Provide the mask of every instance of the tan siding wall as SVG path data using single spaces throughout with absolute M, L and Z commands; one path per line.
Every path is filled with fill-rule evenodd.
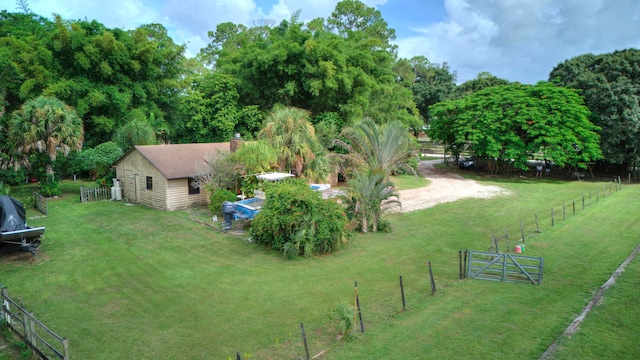
M 208 204 L 208 198 L 206 194 L 202 189 L 200 194 L 188 195 L 188 188 L 189 184 L 188 179 L 177 179 L 175 180 L 169 180 L 167 190 L 168 206 L 168 210 L 184 209 L 194 205 L 204 205 Z
M 150 163 L 138 152 L 134 150 L 116 163 L 116 176 L 122 180 L 123 192 L 123 197 L 129 201 L 138 203 L 156 209 L 167 210 L 167 179 Z M 153 179 L 153 190 L 146 190 L 146 177 L 150 175 Z M 134 182 L 138 174 L 138 183 Z M 136 184 L 139 190 L 136 193 Z

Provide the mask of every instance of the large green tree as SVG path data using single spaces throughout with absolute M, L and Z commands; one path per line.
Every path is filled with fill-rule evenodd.
M 7 111 L 11 112 L 19 107 L 26 101 L 42 95 L 56 97 L 74 108 L 85 124 L 85 141 L 87 145 L 94 146 L 109 140 L 116 129 L 127 122 L 130 112 L 137 109 L 145 113 L 154 113 L 159 125 L 176 123 L 175 110 L 177 106 L 177 96 L 182 93 L 184 84 L 181 79 L 183 73 L 184 47 L 174 44 L 164 28 L 157 24 L 143 25 L 133 30 L 109 29 L 97 21 L 80 20 L 68 21 L 54 14 L 54 22 L 33 14 L 15 14 L 4 11 L 0 14 L 0 94 L 4 93 Z
M 527 169 L 527 160 L 536 154 L 540 154 L 560 166 L 585 167 L 585 163 L 602 158 L 597 131 L 599 128 L 589 121 L 590 113 L 577 91 L 540 81 L 536 86 L 516 84 L 497 86 L 478 91 L 461 99 L 442 102 L 431 106 L 433 119 L 429 133 L 432 138 L 445 141 L 450 151 L 457 152 L 465 148 L 478 157 L 498 161 L 499 170 L 512 166 L 522 169 Z
M 639 162 L 640 156 L 640 49 L 628 49 L 607 54 L 598 55 L 586 54 L 568 60 L 555 67 L 550 74 L 550 81 L 559 85 L 580 89 L 586 104 L 592 112 L 592 121 L 600 127 L 601 145 L 606 161 L 615 164 L 623 164 L 628 165 Z
M 21 108 L 13 113 L 10 120 L 9 131 L 13 143 L 17 145 L 17 152 L 27 155 L 31 153 L 42 153 L 47 155 L 51 161 L 46 164 L 46 175 L 54 175 L 52 164 L 59 153 L 66 155 L 71 150 L 80 150 L 82 146 L 83 134 L 82 122 L 74 109 L 55 98 L 42 96 L 35 99 L 27 101 Z
M 263 115 L 255 106 L 240 106 L 237 87 L 232 77 L 218 72 L 213 72 L 196 79 L 192 89 L 182 96 L 178 110 L 183 120 L 176 128 L 176 138 L 181 142 L 214 142 L 229 141 L 236 131 L 247 137 L 251 137 L 262 121 Z
M 301 108 L 311 111 L 314 116 L 326 113 L 336 113 L 347 122 L 368 115 L 376 119 L 398 119 L 413 126 L 420 126 L 417 110 L 410 91 L 397 84 L 392 68 L 394 57 L 393 46 L 389 45 L 394 33 L 374 10 L 357 1 L 347 1 L 338 4 L 336 12 L 327 24 L 324 19 L 315 19 L 307 24 L 298 21 L 297 14 L 272 28 L 263 26 L 248 28 L 227 23 L 219 25 L 216 31 L 210 34 L 212 42 L 204 51 L 204 55 L 215 62 L 216 69 L 232 76 L 237 83 L 242 105 L 257 105 L 263 110 L 269 110 L 276 104 Z

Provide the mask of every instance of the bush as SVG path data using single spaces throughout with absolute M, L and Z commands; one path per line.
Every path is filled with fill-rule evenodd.
M 224 201 L 236 201 L 236 194 L 229 190 L 225 189 L 218 189 L 210 196 L 210 200 L 209 209 L 212 213 L 218 215 L 222 215 L 222 205 Z
M 21 185 L 25 183 L 27 178 L 26 171 L 22 168 L 15 170 L 10 168 L 0 170 L 0 182 L 10 185 L 14 186 Z
M 47 197 L 57 196 L 61 194 L 61 190 L 60 183 L 55 180 L 54 176 L 49 174 L 44 182 L 40 181 L 40 195 Z
M 324 200 L 303 181 L 299 180 L 289 180 L 269 185 L 265 189 L 267 199 L 260 212 L 251 224 L 251 235 L 255 242 L 268 246 L 290 258 L 303 255 L 308 257 L 318 254 L 332 253 L 341 243 L 345 243 L 349 234 L 346 227 L 347 220 L 342 206 L 332 200 Z

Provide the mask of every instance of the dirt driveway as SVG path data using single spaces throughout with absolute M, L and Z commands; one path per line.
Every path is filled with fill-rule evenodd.
M 440 159 L 434 160 L 421 161 L 418 166 L 418 172 L 423 176 L 432 182 L 425 187 L 399 191 L 402 208 L 402 213 L 419 210 L 431 207 L 441 203 L 450 202 L 465 198 L 489 198 L 494 196 L 508 194 L 508 191 L 497 186 L 492 186 L 482 185 L 473 180 L 463 178 L 455 174 L 434 167 L 434 164 L 444 162 Z

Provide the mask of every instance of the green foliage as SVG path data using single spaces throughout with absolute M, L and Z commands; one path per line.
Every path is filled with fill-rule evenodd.
M 430 106 L 438 102 L 446 100 L 450 98 L 456 89 L 456 84 L 457 73 L 451 70 L 446 62 L 441 64 L 431 63 L 426 57 L 418 56 L 409 60 L 407 66 L 410 66 L 410 72 L 398 75 L 412 91 L 413 95 L 413 99 L 419 112 L 423 119 L 428 120 L 429 116 L 428 110 Z M 417 131 L 422 129 L 413 128 Z
M 418 120 L 410 91 L 396 86 L 392 65 L 395 54 L 395 46 L 390 44 L 395 38 L 394 30 L 388 28 L 379 11 L 358 1 L 339 2 L 326 27 L 323 19 L 315 19 L 305 26 L 295 15 L 272 28 L 261 25 L 250 28 L 229 23 L 219 24 L 215 32 L 208 33 L 211 41 L 202 54 L 215 63 L 216 71 L 231 75 L 237 83 L 240 103 L 244 105 L 258 105 L 262 111 L 270 110 L 277 104 L 307 109 L 314 114 L 329 112 L 336 113 L 345 120 L 357 119 L 367 115 L 377 118 L 391 118 L 412 121 Z
M 333 141 L 336 145 L 345 149 L 349 153 L 340 156 L 351 162 L 353 171 L 362 168 L 366 172 L 377 174 L 381 174 L 388 179 L 391 172 L 402 167 L 415 174 L 415 170 L 407 164 L 415 158 L 413 153 L 416 146 L 405 125 L 397 121 L 379 126 L 371 118 L 365 118 L 354 126 L 343 129 L 340 139 Z
M 265 139 L 276 152 L 279 165 L 281 170 L 290 171 L 311 181 L 323 181 L 328 174 L 328 164 L 325 160 L 324 149 L 316 137 L 314 128 L 309 119 L 309 112 L 302 109 L 276 106 L 271 112 L 258 136 L 259 139 Z
M 9 185 L 20 185 L 26 183 L 27 177 L 26 170 L 22 168 L 15 170 L 12 168 L 8 168 L 0 170 L 0 182 Z
M 453 99 L 459 99 L 478 91 L 494 86 L 508 85 L 510 81 L 496 77 L 488 72 L 484 71 L 478 74 L 475 78 L 467 81 L 460 85 L 456 87 L 454 94 L 452 96 Z
M 336 303 L 331 315 L 332 318 L 337 320 L 337 328 L 338 332 L 343 339 L 352 337 L 352 331 L 354 327 L 354 316 L 355 312 L 354 309 L 354 305 L 349 303 L 343 299 L 339 299 Z
M 45 181 L 40 181 L 39 187 L 39 191 L 40 195 L 47 197 L 60 196 L 61 192 L 60 182 L 55 180 L 54 176 L 48 173 Z
M 278 155 L 275 148 L 265 139 L 249 142 L 245 142 L 233 153 L 229 155 L 234 161 L 242 165 L 244 174 L 254 174 L 272 171 L 278 167 Z
M 232 202 L 237 200 L 235 193 L 229 190 L 225 189 L 216 189 L 210 197 L 210 203 L 208 206 L 209 210 L 214 214 L 218 215 L 222 215 L 222 206 L 223 202 L 228 201 Z
M 93 148 L 83 150 L 79 155 L 79 160 L 81 164 L 81 171 L 85 171 L 90 173 L 92 178 L 100 178 L 112 172 L 111 167 L 123 154 L 123 150 L 114 142 L 105 142 Z
M 262 117 L 261 112 L 254 106 L 243 107 L 239 105 L 239 96 L 236 83 L 232 77 L 218 72 L 206 74 L 197 80 L 195 86 L 181 100 L 178 110 L 184 120 L 178 130 L 178 135 L 181 140 L 188 142 L 215 142 L 228 141 L 236 131 L 251 134 L 256 131 Z
M 554 163 L 560 166 L 577 167 L 587 167 L 584 163 L 602 158 L 602 153 L 599 147 L 599 137 L 596 132 L 599 128 L 589 121 L 590 112 L 577 92 L 571 89 L 555 86 L 549 83 L 541 82 L 534 86 L 517 84 L 491 87 L 474 93 L 462 99 L 435 104 L 430 109 L 433 119 L 429 132 L 431 137 L 445 142 L 448 149 L 456 155 L 469 146 L 471 153 L 484 159 L 497 160 L 498 171 L 504 171 L 510 166 L 526 170 L 528 160 L 536 153 L 542 153 L 545 159 L 552 159 Z
M 83 133 L 82 121 L 75 110 L 58 99 L 51 97 L 41 96 L 35 99 L 27 101 L 21 108 L 13 113 L 9 125 L 10 138 L 17 146 L 17 154 L 43 153 L 49 156 L 51 162 L 46 164 L 46 172 L 50 175 L 54 173 L 52 163 L 56 158 L 59 152 L 66 156 L 70 150 L 78 150 L 82 147 Z
M 346 242 L 348 234 L 346 228 L 347 221 L 342 207 L 334 201 L 328 200 L 323 200 L 319 194 L 311 189 L 305 182 L 298 179 L 272 184 L 265 189 L 267 199 L 260 212 L 253 221 L 251 225 L 251 236 L 255 241 L 283 254 L 290 259 L 299 256 L 311 257 L 315 255 L 330 253 Z
M 151 125 L 146 121 L 138 119 L 133 119 L 125 124 L 125 125 L 117 129 L 113 137 L 113 142 L 120 148 L 127 151 L 136 145 L 153 145 L 157 144 L 157 140 L 155 136 L 155 132 Z
M 360 228 L 363 233 L 370 231 L 376 232 L 383 214 L 391 209 L 401 207 L 401 204 L 391 182 L 385 180 L 384 174 L 367 172 L 368 173 L 358 172 L 354 177 L 347 182 L 347 195 L 343 197 L 343 202 L 346 206 L 354 228 Z
M 109 29 L 95 20 L 66 20 L 56 14 L 53 21 L 33 14 L 14 14 L 3 11 L 0 17 L 0 40 L 0 67 L 3 74 L 2 87 L 6 89 L 10 113 L 18 108 L 27 100 L 42 95 L 56 97 L 74 108 L 84 121 L 86 137 L 84 143 L 89 146 L 95 146 L 110 139 L 117 128 L 123 125 L 133 109 L 143 108 L 146 113 L 155 113 L 160 128 L 171 117 L 177 96 L 181 89 L 179 80 L 182 70 L 184 46 L 175 45 L 164 28 L 158 24 L 143 25 L 133 30 Z
M 597 55 L 587 54 L 570 59 L 560 64 L 553 69 L 549 76 L 550 81 L 559 85 L 574 88 L 579 90 L 592 114 L 592 121 L 601 128 L 600 133 L 600 144 L 606 161 L 615 164 L 635 165 L 640 159 L 640 89 L 638 85 L 640 81 L 640 49 L 628 49 L 607 54 Z

